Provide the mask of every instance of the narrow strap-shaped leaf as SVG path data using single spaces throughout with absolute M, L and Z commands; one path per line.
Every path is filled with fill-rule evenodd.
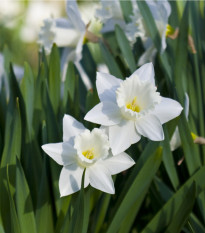
M 171 233 L 175 232 L 176 233 L 180 233 L 182 228 L 184 225 L 191 212 L 192 211 L 195 200 L 196 190 L 196 186 L 194 182 L 193 183 L 184 196 L 184 198 L 178 210 L 174 216 L 171 222 L 167 228 L 165 232 L 166 233 Z
M 47 176 L 47 172 L 46 163 L 47 157 L 44 157 L 44 163 L 42 168 L 42 172 L 40 185 L 38 195 L 37 201 L 36 220 L 37 232 L 39 233 L 43 233 L 47 232 L 52 233 L 54 232 L 52 208 L 51 203 L 50 192 L 48 184 Z
M 177 190 L 180 184 L 176 169 L 172 153 L 171 154 L 170 148 L 169 141 L 170 143 L 169 137 L 166 126 L 165 124 L 164 129 L 165 139 L 162 143 L 163 147 L 163 161 L 166 171 L 173 186 L 175 190 Z
M 188 37 L 189 9 L 189 2 L 186 2 L 186 5 L 181 22 L 180 23 L 179 32 L 179 36 L 177 39 L 176 53 L 175 61 L 174 74 L 174 78 L 176 85 L 177 93 L 180 100 L 182 102 L 184 95 L 185 91 L 184 82 L 186 81 L 185 78 L 185 73 L 187 70 L 187 66 L 186 68 L 187 63 L 187 59 L 188 51 L 187 46 L 188 48 Z
M 113 56 L 102 42 L 101 41 L 100 45 L 102 56 L 103 57 L 106 64 L 110 72 L 110 74 L 114 75 L 115 77 L 123 79 L 123 76 L 120 69 Z
M 54 44 L 51 52 L 49 64 L 49 94 L 51 101 L 55 114 L 57 114 L 60 100 L 60 89 L 61 85 L 60 68 L 60 59 L 58 49 L 56 45 Z
M 19 221 L 20 227 L 22 232 L 37 233 L 33 207 L 29 189 L 22 167 L 19 160 L 17 158 L 16 163 L 16 204 L 17 214 Z
M 126 22 L 130 22 L 131 18 L 130 20 L 130 16 L 132 13 L 132 4 L 130 0 L 125 0 L 127 1 L 122 0 L 118 1 L 120 2 L 121 9 L 123 14 L 123 16 Z
M 154 44 L 158 51 L 162 50 L 161 49 L 161 39 L 158 31 L 157 28 L 156 24 L 149 8 L 147 4 L 144 0 L 140 0 L 142 1 L 137 1 L 138 6 L 141 14 L 143 18 L 147 29 L 154 43 Z
M 84 213 L 85 209 L 84 196 L 84 179 L 86 170 L 84 170 L 81 183 L 81 189 L 79 194 L 78 197 L 76 204 L 74 208 L 74 211 L 71 220 L 68 232 L 71 233 L 82 233 L 83 231 L 83 227 L 87 227 L 85 226 L 84 225 Z
M 180 118 L 178 128 L 179 126 L 179 131 L 182 144 L 182 147 L 184 151 L 185 161 L 187 165 L 188 170 L 190 175 L 194 174 L 201 166 L 201 161 L 199 153 L 197 153 L 196 149 L 196 145 L 195 145 L 191 136 L 189 127 L 186 119 L 183 113 Z
M 8 166 L 7 164 L 7 183 L 8 189 L 9 199 L 10 207 L 10 211 L 11 217 L 10 215 L 11 220 L 12 230 L 13 233 L 21 233 L 21 231 L 17 215 L 15 206 L 12 196 L 10 187 Z
M 162 150 L 160 147 L 153 155 L 149 157 L 149 158 L 141 169 L 139 173 L 131 186 L 127 192 L 127 193 L 122 201 L 113 218 L 108 228 L 107 233 L 114 233 L 118 231 L 120 227 L 119 223 L 123 221 L 126 217 L 126 214 L 137 200 L 142 202 L 143 198 L 142 198 L 146 193 L 145 191 L 149 186 L 154 176 L 158 169 L 161 162 L 162 156 Z
M 34 105 L 34 77 L 31 69 L 27 62 L 24 65 L 24 76 L 21 83 L 21 89 L 24 100 L 25 105 L 26 117 L 27 123 L 28 135 L 31 141 L 32 133 L 32 128 Z
M 123 56 L 129 68 L 132 73 L 136 70 L 136 66 L 134 57 L 128 40 L 123 31 L 117 24 L 115 28 L 116 37 L 117 41 Z
M 153 218 L 147 225 L 141 233 L 147 233 L 151 231 L 156 232 L 164 231 L 167 226 L 171 223 L 173 218 L 179 210 L 179 206 L 180 206 L 184 199 L 184 197 L 194 181 L 196 182 L 196 196 L 198 196 L 200 192 L 204 190 L 205 188 L 204 178 L 205 166 L 204 166 L 197 172 L 179 189 L 166 203 L 157 213 Z

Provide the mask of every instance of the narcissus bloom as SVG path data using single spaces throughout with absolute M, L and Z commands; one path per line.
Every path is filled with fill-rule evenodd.
M 118 0 L 109 1 L 105 0 L 100 0 L 101 6 L 101 8 L 97 9 L 95 14 L 96 18 L 100 20 L 104 25 L 101 31 L 103 33 L 109 32 L 114 30 L 116 24 L 119 25 L 124 29 L 126 24 L 125 23 L 123 16 L 122 9 L 121 11 L 120 1 Z
M 154 74 L 154 69 L 152 63 L 149 63 L 144 65 L 133 73 L 130 77 L 123 81 L 109 74 L 102 73 L 98 73 L 96 84 L 99 97 L 101 102 L 88 112 L 84 119 L 108 127 L 110 144 L 114 155 L 118 154 L 127 149 L 130 145 L 140 141 L 141 135 L 155 141 L 160 141 L 164 139 L 162 124 L 176 117 L 181 113 L 182 109 L 181 105 L 176 101 L 169 98 L 165 98 L 160 96 L 155 85 Z
M 125 31 L 128 38 L 131 44 L 133 45 L 136 40 L 136 37 L 141 37 L 142 40 L 145 48 L 145 52 L 144 53 L 140 58 L 138 64 L 141 65 L 145 64 L 147 62 L 152 61 L 155 56 L 157 52 L 157 51 L 150 37 L 149 33 L 146 29 L 144 20 L 138 8 L 138 6 L 135 1 L 132 2 L 136 4 L 133 4 L 133 14 L 130 18 L 131 20 L 126 26 Z M 171 7 L 168 1 L 166 0 L 163 1 L 159 0 L 154 1 L 150 0 L 145 0 L 150 10 L 161 38 L 161 52 L 163 52 L 166 48 L 166 38 L 167 34 L 171 33 L 171 27 L 168 23 L 168 19 L 171 13 Z
M 94 128 L 91 132 L 87 129 L 79 122 L 69 115 L 65 115 L 63 119 L 63 142 L 59 143 L 54 143 L 43 145 L 42 148 L 47 154 L 59 164 L 64 166 L 63 167 L 60 175 L 59 186 L 61 197 L 64 196 L 69 195 L 79 190 L 81 186 L 81 182 L 84 169 L 86 169 L 85 174 L 84 187 L 87 187 L 89 184 L 95 188 L 107 193 L 114 194 L 114 184 L 111 176 L 127 169 L 134 165 L 134 161 L 125 152 L 121 153 L 116 156 L 112 155 L 109 144 L 108 137 L 103 129 Z
M 62 69 L 62 81 L 65 81 L 66 74 L 67 68 L 69 61 L 73 61 L 75 64 L 81 76 L 83 82 L 88 90 L 92 88 L 92 85 L 80 62 L 82 55 L 83 43 L 87 36 L 93 33 L 88 32 L 87 28 L 81 17 L 76 0 L 66 0 L 66 10 L 68 17 L 67 19 L 63 18 L 53 19 L 54 18 L 45 19 L 44 24 L 41 28 L 39 35 L 39 41 L 38 39 L 39 44 L 43 46 L 48 54 L 50 53 L 54 42 L 59 47 L 64 47 L 62 55 L 61 63 Z

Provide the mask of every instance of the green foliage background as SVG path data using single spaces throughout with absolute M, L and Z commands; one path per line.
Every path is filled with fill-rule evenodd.
M 179 36 L 174 40 L 167 38 L 167 48 L 164 54 L 160 54 L 161 40 L 154 21 L 148 7 L 144 1 L 138 1 L 138 5 L 148 30 L 158 52 L 155 61 L 155 76 L 158 90 L 164 96 L 176 99 L 183 105 L 186 91 L 190 100 L 189 120 L 187 121 L 183 111 L 180 117 L 164 125 L 165 140 L 161 142 L 151 142 L 144 138 L 138 143 L 130 147 L 127 152 L 137 162 L 134 167 L 123 173 L 113 177 L 115 181 L 116 195 L 110 195 L 94 189 L 90 186 L 70 196 L 60 198 L 58 183 L 61 167 L 43 153 L 40 146 L 46 143 L 62 141 L 62 119 L 64 114 L 69 114 L 84 123 L 85 127 L 92 128 L 96 125 L 84 121 L 83 116 L 99 101 L 95 85 L 97 63 L 89 44 L 84 45 L 82 65 L 88 73 L 94 88 L 87 92 L 73 63 L 69 63 L 64 86 L 64 95 L 61 96 L 60 54 L 58 49 L 54 44 L 50 57 L 46 57 L 44 52 L 39 54 L 38 70 L 33 70 L 27 62 L 24 66 L 25 72 L 22 81 L 18 84 L 10 61 L 9 50 L 5 47 L 3 52 L 6 60 L 5 65 L 9 83 L 9 99 L 3 85 L 0 92 L 0 233 L 35 233 L 100 232 L 113 233 L 140 232 L 144 233 L 157 232 L 175 233 L 179 232 L 194 233 L 205 232 L 205 181 L 205 148 L 194 143 L 190 132 L 205 137 L 204 116 L 205 104 L 205 33 L 204 29 L 205 19 L 205 10 L 204 3 L 199 1 L 186 1 L 183 8 L 174 1 L 170 1 L 172 8 L 172 13 L 169 24 L 175 27 L 179 27 Z M 100 52 L 101 59 L 106 63 L 111 74 L 122 79 L 129 76 L 137 67 L 137 62 L 143 51 L 142 44 L 139 37 L 132 51 L 124 32 L 117 25 L 114 33 L 106 34 L 99 44 L 95 45 Z M 169 142 L 176 126 L 178 126 L 182 143 L 181 147 L 172 153 L 170 149 Z M 189 46 L 188 39 L 189 34 L 193 39 L 197 53 L 193 53 Z M 126 20 L 130 12 L 123 7 L 124 2 L 120 3 Z M 184 161 L 179 167 L 176 163 L 184 156 Z

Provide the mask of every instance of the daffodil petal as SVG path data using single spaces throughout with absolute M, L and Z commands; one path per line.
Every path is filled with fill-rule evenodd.
M 66 9 L 68 17 L 72 22 L 73 26 L 74 25 L 77 30 L 81 31 L 85 30 L 85 25 L 81 18 L 76 0 L 67 0 L 66 3 Z
M 83 172 L 84 169 L 76 164 L 71 164 L 71 165 L 63 167 L 63 168 L 60 175 L 59 185 L 60 193 L 61 197 L 74 193 L 80 190 Z M 85 187 L 87 187 L 89 183 L 88 179 L 85 179 L 84 186 Z
M 63 122 L 63 140 L 64 142 L 68 141 L 71 144 L 73 144 L 73 137 L 79 134 L 80 133 L 84 132 L 86 128 L 84 127 L 82 123 L 79 122 L 69 115 L 64 115 Z
M 138 65 L 141 66 L 147 62 L 152 61 L 154 61 L 155 55 L 156 57 L 157 49 L 155 47 L 153 43 L 147 47 L 145 51 L 140 57 L 138 61 Z
M 115 25 L 119 25 L 122 29 L 124 29 L 126 25 L 124 20 L 120 19 L 115 19 L 111 18 L 113 19 L 108 19 L 106 23 L 104 25 L 102 31 L 101 29 L 101 33 L 105 33 L 110 32 L 115 30 Z
M 174 132 L 170 141 L 170 147 L 171 151 L 173 151 L 177 149 L 181 144 L 181 139 L 179 133 L 178 127 L 177 126 Z
M 165 123 L 180 115 L 181 112 L 183 108 L 182 107 L 178 102 L 169 98 L 162 97 L 161 103 L 157 105 L 156 106 L 155 110 L 153 112 L 154 115 L 160 120 L 161 124 Z
M 157 141 L 161 141 L 164 139 L 164 135 L 162 126 L 159 119 L 155 116 L 150 114 L 150 115 L 145 116 L 136 120 L 135 124 L 136 126 L 136 128 L 139 134 L 143 135 L 145 137 L 149 138 L 150 140 Z
M 119 154 L 129 148 L 131 144 L 133 144 L 140 140 L 141 137 L 140 136 L 136 131 L 134 123 L 134 121 L 124 120 L 117 125 L 116 125 L 109 127 L 109 132 L 110 146 L 112 150 L 113 155 L 115 155 Z
M 84 119 L 88 121 L 107 126 L 118 124 L 122 119 L 121 114 L 119 107 L 115 104 L 111 102 L 101 102 L 92 109 L 87 113 Z
M 154 75 L 155 75 L 154 72 L 154 68 L 152 63 L 148 63 L 146 64 L 145 64 L 135 71 L 130 77 L 131 78 L 135 78 L 133 77 L 137 76 L 139 77 L 141 81 L 149 81 L 153 83 L 154 84 L 155 84 Z
M 42 149 L 54 160 L 59 164 L 64 166 L 67 165 L 74 163 L 75 163 L 76 159 L 76 155 L 77 151 L 68 143 L 49 143 L 51 144 L 46 144 L 42 146 Z
M 58 18 L 53 20 L 56 22 L 56 26 L 58 27 L 65 28 L 69 28 L 73 27 L 72 23 L 67 19 L 63 18 Z
M 125 170 L 126 170 L 135 164 L 134 160 L 127 154 L 123 152 L 115 156 L 112 156 L 110 157 L 105 160 L 99 161 L 104 166 L 109 170 L 110 174 L 114 175 L 119 173 Z
M 116 103 L 116 95 L 115 93 L 116 89 L 121 85 L 119 84 L 123 81 L 120 79 L 116 78 L 113 76 L 109 74 L 98 72 L 97 71 L 97 76 L 96 85 L 98 93 L 98 95 L 101 101 L 111 101 L 115 103 Z
M 111 175 L 106 167 L 105 167 L 100 164 L 96 164 L 98 163 L 95 164 L 91 166 L 86 169 L 86 172 L 88 172 L 89 180 L 91 186 L 102 191 L 108 193 L 113 194 L 115 193 L 114 184 Z

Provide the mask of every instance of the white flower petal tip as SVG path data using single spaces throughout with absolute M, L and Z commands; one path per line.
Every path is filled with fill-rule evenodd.
M 160 120 L 161 124 L 163 124 L 179 116 L 181 113 L 183 109 L 183 108 L 180 103 L 172 99 L 163 97 L 162 98 L 161 102 L 157 105 L 153 112 L 154 115 Z
M 173 151 L 177 149 L 181 144 L 181 139 L 179 133 L 178 127 L 177 126 L 174 132 L 170 141 L 170 147 L 171 151 Z
M 123 152 L 122 153 L 115 155 L 117 156 L 112 156 L 103 162 L 109 170 L 110 174 L 114 175 L 126 170 L 131 167 L 135 164 L 135 161 L 127 154 Z
M 95 123 L 100 124 L 107 126 L 118 124 L 121 120 L 122 119 L 121 116 L 120 111 L 117 105 L 111 102 L 101 102 L 88 112 L 84 118 L 85 120 L 90 121 Z
M 74 137 L 80 133 L 84 132 L 86 128 L 84 127 L 82 123 L 79 122 L 71 116 L 69 115 L 64 115 L 63 120 L 63 141 L 65 142 L 67 141 L 73 144 Z
M 154 67 L 152 63 L 152 62 L 148 63 L 147 63 L 143 65 L 133 73 L 130 77 L 131 78 L 135 78 L 135 76 L 138 76 L 141 81 L 148 81 L 155 85 L 154 75 L 155 75 L 154 71 Z
M 87 170 L 89 177 L 90 185 L 95 188 L 107 193 L 112 194 L 116 193 L 115 192 L 114 184 L 110 173 L 106 166 L 102 163 L 96 163 L 95 165 L 88 168 Z
M 84 187 L 87 187 L 89 184 L 95 188 L 107 193 L 113 194 L 115 193 L 114 184 L 111 175 L 116 174 L 132 166 L 134 161 L 126 154 L 119 155 L 122 161 L 116 160 L 117 167 L 114 163 L 113 157 L 110 153 L 110 145 L 108 139 L 107 130 L 102 128 L 103 129 L 94 128 L 91 132 L 87 129 L 79 122 L 69 115 L 65 115 L 63 119 L 63 132 L 65 141 L 61 143 L 54 143 L 43 145 L 42 148 L 47 154 L 59 164 L 63 166 L 60 176 L 59 185 L 60 193 L 61 197 L 74 193 L 80 190 L 83 172 L 86 168 L 85 175 Z
M 135 123 L 137 131 L 142 135 L 145 137 L 146 137 L 153 141 L 160 141 L 164 140 L 164 135 L 162 126 L 158 118 L 153 115 L 149 115 L 145 117 L 140 119 Z
M 84 169 L 81 167 L 77 166 L 77 164 L 71 164 L 73 165 L 63 167 L 63 168 L 60 175 L 59 184 L 60 195 L 61 197 L 69 195 L 74 193 L 80 190 L 83 172 Z M 85 178 L 84 184 L 84 188 L 88 186 L 89 182 Z

